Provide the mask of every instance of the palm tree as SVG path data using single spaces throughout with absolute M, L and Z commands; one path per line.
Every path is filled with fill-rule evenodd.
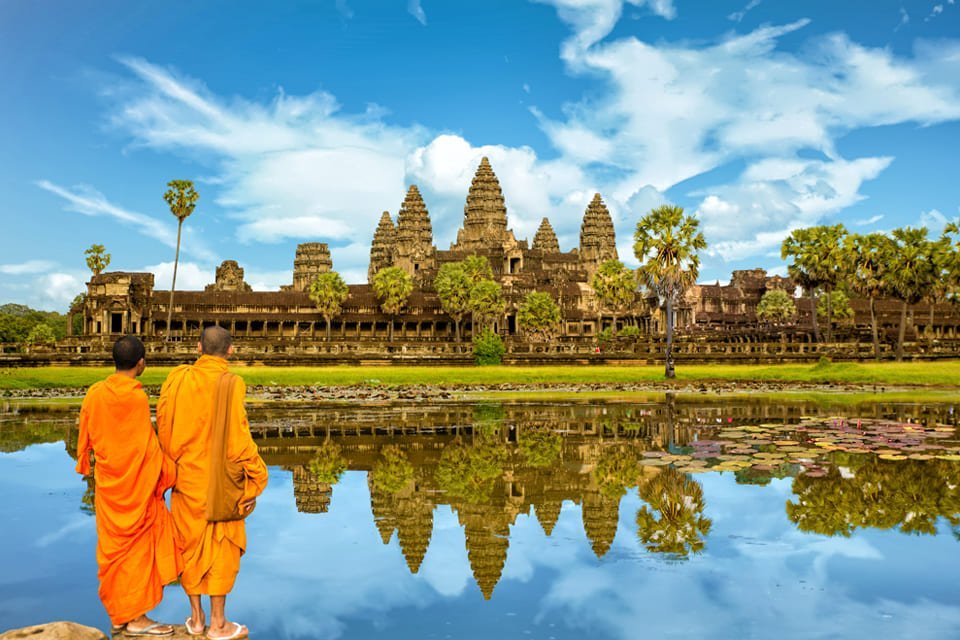
M 892 257 L 892 244 L 889 237 L 881 233 L 872 233 L 867 235 L 851 234 L 845 238 L 845 245 L 848 252 L 853 276 L 850 280 L 850 284 L 858 294 L 868 298 L 871 318 L 872 338 L 875 358 L 879 360 L 879 341 L 876 308 L 876 300 L 888 292 L 885 285 L 889 263 Z
M 318 274 L 311 284 L 309 296 L 325 319 L 326 327 L 326 341 L 330 340 L 332 318 L 340 314 L 342 309 L 342 305 L 349 295 L 349 288 L 338 273 L 332 271 Z
M 470 291 L 472 284 L 462 261 L 442 264 L 434 280 L 434 285 L 444 312 L 451 316 L 455 323 L 455 335 L 457 343 L 461 341 L 460 325 L 463 317 L 469 310 Z
M 524 302 L 519 308 L 517 314 L 517 321 L 525 332 L 529 331 L 533 340 L 549 341 L 554 335 L 561 321 L 560 309 L 549 294 L 535 291 L 528 293 Z
M 395 317 L 404 306 L 413 289 L 412 279 L 408 273 L 399 267 L 389 267 L 380 270 L 374 277 L 372 284 L 375 294 L 381 301 L 382 310 L 391 317 L 388 335 L 388 339 L 392 341 L 393 337 Z
M 613 315 L 613 335 L 617 334 L 617 320 L 620 313 L 628 310 L 633 305 L 637 288 L 636 275 L 619 260 L 610 260 L 600 265 L 589 283 L 603 306 L 607 307 Z
M 634 252 L 641 265 L 638 270 L 639 279 L 656 294 L 666 309 L 666 325 L 667 333 L 665 359 L 665 378 L 675 378 L 672 348 L 673 334 L 675 321 L 674 308 L 681 298 L 685 290 L 695 283 L 699 272 L 699 257 L 697 252 L 706 248 L 707 244 L 695 218 L 684 214 L 683 208 L 670 205 L 664 205 L 651 211 L 638 222 L 634 236 Z
M 927 229 L 923 227 L 917 228 L 905 227 L 892 230 L 893 251 L 887 274 L 887 285 L 891 294 L 902 301 L 902 305 L 896 359 L 902 361 L 908 305 L 919 303 L 928 295 L 936 280 L 936 271 L 933 259 L 933 244 L 927 237 Z
M 87 267 L 91 269 L 94 276 L 98 275 L 108 267 L 111 261 L 111 254 L 105 252 L 105 246 L 100 244 L 93 244 L 85 251 Z
M 646 482 L 639 485 L 639 495 L 647 504 L 637 512 L 638 537 L 649 551 L 684 556 L 701 551 L 705 545 L 704 538 L 712 529 L 712 520 L 703 516 L 705 505 L 702 485 L 673 468 L 665 467 L 661 472 Z
M 176 279 L 178 266 L 182 226 L 184 220 L 192 214 L 196 205 L 199 195 L 195 190 L 192 181 L 186 180 L 173 180 L 166 185 L 170 188 L 164 193 L 163 198 L 168 205 L 172 213 L 178 220 L 178 228 L 174 267 L 171 285 L 166 326 L 166 340 L 170 341 L 170 334 Z
M 470 291 L 469 306 L 472 315 L 481 325 L 485 325 L 503 313 L 505 306 L 501 285 L 490 279 L 482 279 L 473 284 Z
M 813 304 L 813 324 L 816 341 L 820 340 L 819 326 L 816 316 L 817 301 L 816 290 L 820 286 L 830 295 L 840 282 L 846 279 L 849 269 L 848 253 L 844 250 L 843 241 L 847 231 L 842 224 L 830 226 L 818 226 L 794 230 L 784 241 L 781 247 L 781 257 L 785 259 L 792 256 L 795 261 L 788 268 L 789 275 L 810 294 Z M 832 301 L 828 296 L 827 305 L 827 341 L 832 343 Z

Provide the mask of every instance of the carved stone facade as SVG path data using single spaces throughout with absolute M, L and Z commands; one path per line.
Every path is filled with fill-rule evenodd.
M 246 292 L 252 291 L 252 287 L 244 281 L 244 271 L 235 260 L 225 260 L 216 270 L 215 283 L 206 286 L 204 291 L 213 292 L 231 292 L 235 291 Z
M 303 243 L 298 245 L 294 261 L 293 284 L 281 287 L 281 291 L 288 291 L 307 292 L 316 276 L 321 273 L 326 273 L 332 271 L 332 260 L 328 245 L 324 243 Z

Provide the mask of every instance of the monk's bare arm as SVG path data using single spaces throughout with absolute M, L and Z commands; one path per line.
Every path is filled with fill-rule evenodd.
M 258 449 L 251 436 L 244 402 L 246 387 L 242 380 L 238 376 L 233 396 L 233 405 L 231 409 L 231 431 L 228 443 L 228 455 L 231 460 L 242 464 L 247 479 L 243 501 L 247 502 L 253 500 L 262 493 L 266 486 L 268 474 L 266 466 L 259 454 Z
M 90 416 L 87 407 L 87 401 L 85 397 L 82 405 L 79 420 L 78 442 L 77 451 L 77 463 L 75 468 L 76 472 L 86 476 L 90 474 L 90 461 L 91 447 L 89 433 Z

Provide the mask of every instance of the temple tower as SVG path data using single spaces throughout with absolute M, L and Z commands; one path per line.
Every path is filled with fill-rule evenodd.
M 457 251 L 474 252 L 484 249 L 496 248 L 513 249 L 517 243 L 513 233 L 507 229 L 507 212 L 504 199 L 498 179 L 494 173 L 487 157 L 483 157 L 470 186 L 464 210 L 464 227 L 459 230 L 456 243 L 450 248 Z
M 582 517 L 585 533 L 597 558 L 601 558 L 609 550 L 616 535 L 619 516 L 619 509 L 620 497 L 608 497 L 598 492 L 589 492 L 584 494 L 582 502 Z
M 292 468 L 294 494 L 297 511 L 303 513 L 326 513 L 329 509 L 332 496 L 332 484 L 319 482 L 305 465 L 297 465 Z
M 309 291 L 311 284 L 318 274 L 332 271 L 332 261 L 328 245 L 324 243 L 302 243 L 297 246 L 294 263 L 293 284 L 280 287 L 284 291 Z
M 611 260 L 618 259 L 614 226 L 610 214 L 598 192 L 586 209 L 581 228 L 579 253 L 581 262 L 587 271 L 589 276 L 593 275 L 602 263 Z
M 248 292 L 252 291 L 251 286 L 244 281 L 244 271 L 235 260 L 225 260 L 217 268 L 215 274 L 215 283 L 206 286 L 204 291 L 211 292 Z
M 544 217 L 533 239 L 532 250 L 547 253 L 560 253 L 560 249 L 557 237 L 548 219 Z
M 388 211 L 384 211 L 382 215 L 372 241 L 368 271 L 368 282 L 372 282 L 373 277 L 382 269 L 391 266 L 393 262 L 393 254 L 396 249 L 397 231 Z
M 433 245 L 432 227 L 426 206 L 416 185 L 411 185 L 401 206 L 398 216 L 393 264 L 407 271 L 417 285 L 423 285 L 424 273 L 435 268 L 435 249 Z

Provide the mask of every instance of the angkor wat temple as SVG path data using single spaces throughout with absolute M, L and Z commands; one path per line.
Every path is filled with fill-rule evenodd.
M 334 270 L 329 249 L 325 243 L 303 243 L 296 248 L 291 283 L 275 291 L 254 291 L 244 280 L 244 269 L 231 259 L 218 266 L 215 280 L 202 291 L 176 291 L 171 326 L 166 326 L 169 292 L 156 290 L 152 273 L 107 272 L 91 277 L 83 306 L 71 309 L 71 314 L 83 314 L 83 335 L 70 338 L 66 342 L 77 351 L 96 351 L 115 335 L 137 334 L 149 343 L 165 340 L 192 342 L 202 327 L 217 324 L 228 328 L 248 353 L 376 353 L 410 349 L 412 353 L 459 353 L 465 350 L 455 343 L 453 321 L 442 309 L 432 284 L 440 265 L 476 254 L 488 258 L 508 306 L 494 327 L 510 343 L 525 343 L 516 321 L 516 310 L 530 291 L 548 292 L 559 305 L 564 319 L 555 346 L 557 351 L 592 353 L 597 334 L 614 323 L 614 316 L 600 305 L 588 282 L 603 262 L 618 258 L 614 222 L 600 194 L 595 195 L 582 216 L 579 247 L 563 252 L 549 220 L 544 217 L 531 243 L 517 239 L 508 225 L 507 209 L 500 184 L 487 158 L 482 158 L 466 197 L 463 223 L 448 250 L 435 246 L 429 211 L 416 185 L 410 186 L 395 220 L 385 211 L 373 235 L 367 281 L 388 265 L 403 268 L 416 284 L 403 312 L 394 318 L 393 342 L 388 341 L 390 317 L 383 314 L 370 284 L 352 284 L 341 314 L 331 321 L 331 342 L 325 342 L 326 325 L 308 295 L 310 285 L 317 274 Z M 677 325 L 681 334 L 722 342 L 759 330 L 755 309 L 765 291 L 776 287 L 793 293 L 796 285 L 788 278 L 768 275 L 763 269 L 735 271 L 728 285 L 699 285 L 691 288 L 678 310 Z M 931 307 L 923 303 L 912 307 L 910 336 L 929 335 L 947 339 L 959 338 L 960 314 L 949 304 Z M 635 324 L 649 340 L 656 340 L 663 330 L 662 311 L 638 293 L 633 312 L 616 317 L 616 325 Z M 881 300 L 878 304 L 881 331 L 893 335 L 900 319 L 900 302 Z M 810 334 L 812 306 L 807 298 L 797 298 L 798 317 L 790 330 L 795 336 Z M 862 329 L 870 323 L 866 301 L 851 301 L 857 317 L 850 327 Z M 465 320 L 465 336 L 471 335 L 470 322 Z

